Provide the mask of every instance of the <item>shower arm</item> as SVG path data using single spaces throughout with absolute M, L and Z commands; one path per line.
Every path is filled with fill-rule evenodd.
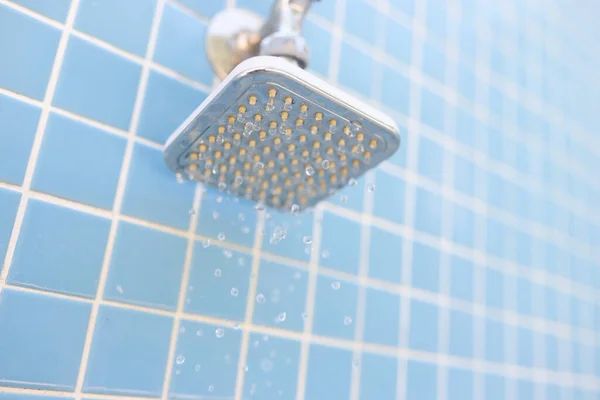
M 304 19 L 313 2 L 321 0 L 275 0 L 269 16 L 266 20 L 255 14 L 245 9 L 226 9 L 212 18 L 208 30 L 206 45 L 207 55 L 216 73 L 221 79 L 225 78 L 234 67 L 243 61 L 254 56 L 263 55 L 281 57 L 304 69 L 308 66 L 309 52 L 307 41 L 302 37 L 302 27 Z

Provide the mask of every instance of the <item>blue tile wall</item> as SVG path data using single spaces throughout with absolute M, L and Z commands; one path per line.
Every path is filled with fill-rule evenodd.
M 274 0 L 1 0 L 0 13 L 0 400 L 77 399 L 279 399 L 342 400 L 596 399 L 600 394 L 600 249 L 598 101 L 597 13 L 592 4 L 575 7 L 567 0 L 483 2 L 472 0 L 321 0 L 309 11 L 303 29 L 311 52 L 308 70 L 389 114 L 399 125 L 402 147 L 389 160 L 313 209 L 298 215 L 280 213 L 176 177 L 163 162 L 165 140 L 210 93 L 217 81 L 204 51 L 209 19 L 229 7 L 242 7 L 266 17 Z

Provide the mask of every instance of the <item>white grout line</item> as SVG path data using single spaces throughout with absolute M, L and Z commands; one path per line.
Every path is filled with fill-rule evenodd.
M 244 325 L 249 326 L 252 324 L 254 312 L 255 300 L 259 278 L 259 272 L 261 261 L 261 251 L 265 228 L 265 211 L 260 211 L 258 215 L 252 252 L 252 263 L 248 293 L 246 301 L 246 305 Z M 245 380 L 245 367 L 247 363 L 248 351 L 248 347 L 251 333 L 250 329 L 243 329 L 242 335 L 240 352 L 237 369 L 237 375 L 235 389 L 235 400 L 243 400 L 244 397 L 243 392 Z
M 179 292 L 177 308 L 173 319 L 173 323 L 169 345 L 169 349 L 165 369 L 165 374 L 162 387 L 162 400 L 167 400 L 169 395 L 173 366 L 175 359 L 175 355 L 181 320 L 183 318 L 191 267 L 193 259 L 193 254 L 196 242 L 195 236 L 202 197 L 202 186 L 199 184 L 195 184 L 194 199 L 192 207 L 193 212 L 190 219 L 187 237 L 187 245 L 183 271 Z
M 17 242 L 25 214 L 29 198 L 29 193 L 38 158 L 42 144 L 50 113 L 51 106 L 57 86 L 69 39 L 77 12 L 79 0 L 73 0 L 69 8 L 66 21 L 61 34 L 56 53 L 42 105 L 40 118 L 37 127 L 22 186 L 22 193 L 15 219 L 12 231 L 8 244 L 5 258 L 3 263 L 4 267 L 0 273 L 0 296 L 1 294 L 10 270 Z
M 145 58 L 142 69 L 137 93 L 129 129 L 125 152 L 116 191 L 112 212 L 110 229 L 97 289 L 90 317 L 75 390 L 76 398 L 80 400 L 82 396 L 82 390 L 88 365 L 92 342 L 100 305 L 103 299 L 103 295 L 107 279 L 119 223 L 119 217 L 124 197 L 125 190 L 134 147 L 134 141 L 139 121 L 144 97 L 147 86 L 150 64 L 154 51 L 164 4 L 164 0 L 159 0 L 156 5 Z
M 407 170 L 418 171 L 419 129 L 412 121 L 420 120 L 421 106 L 421 93 L 422 87 L 417 83 L 415 74 L 421 69 L 422 64 L 424 40 L 419 33 L 426 14 L 426 1 L 415 2 L 412 30 L 416 35 L 412 41 L 410 74 L 408 75 L 410 82 L 409 105 L 409 113 L 412 118 L 407 127 L 408 142 L 407 157 Z M 400 313 L 400 321 L 398 354 L 403 353 L 400 349 L 409 347 L 411 300 L 403 296 L 401 300 Z M 404 208 L 404 223 L 412 231 L 414 227 L 414 216 L 416 196 L 416 186 L 407 182 L 405 191 Z M 401 279 L 403 284 L 408 285 L 412 282 L 413 252 L 413 240 L 406 240 L 403 250 Z M 396 400 L 405 400 L 407 395 L 408 361 L 399 357 L 397 368 L 396 395 Z

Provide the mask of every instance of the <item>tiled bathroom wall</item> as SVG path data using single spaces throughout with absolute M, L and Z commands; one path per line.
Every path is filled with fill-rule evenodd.
M 226 7 L 246 7 L 266 16 L 272 0 L 0 0 L 0 400 L 77 399 L 214 399 L 401 400 L 600 399 L 600 173 L 598 7 L 594 1 L 538 0 L 323 0 L 315 4 L 305 23 L 305 35 L 311 46 L 311 71 L 394 116 L 401 128 L 402 148 L 389 161 L 313 210 L 296 216 L 257 209 L 251 203 L 177 179 L 162 162 L 163 141 L 208 94 L 215 81 L 203 44 L 209 18 Z

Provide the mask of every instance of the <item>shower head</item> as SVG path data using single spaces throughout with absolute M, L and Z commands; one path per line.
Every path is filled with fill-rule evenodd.
M 171 169 L 191 179 L 216 187 L 220 190 L 247 198 L 273 208 L 298 211 L 314 205 L 343 187 L 352 179 L 357 178 L 393 154 L 401 144 L 397 127 L 391 118 L 313 75 L 281 57 L 256 56 L 239 63 L 210 95 L 175 131 L 166 144 L 165 159 Z

